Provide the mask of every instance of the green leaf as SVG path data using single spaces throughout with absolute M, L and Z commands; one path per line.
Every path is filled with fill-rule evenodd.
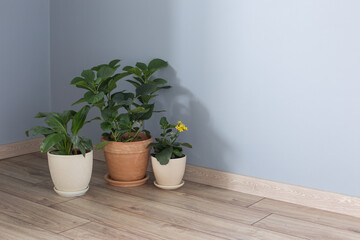
M 41 144 L 40 149 L 41 152 L 44 153 L 46 152 L 55 145 L 59 143 L 59 142 L 63 140 L 63 136 L 65 135 L 54 133 L 50 135 L 49 135 L 45 138 Z
M 132 66 L 125 66 L 123 69 L 123 71 L 127 71 L 133 68 Z
M 148 95 L 156 91 L 157 89 L 157 85 L 149 83 L 147 83 L 142 85 L 137 88 L 136 89 L 136 96 L 143 95 Z
M 148 109 L 146 109 L 142 107 L 137 107 L 129 111 L 134 114 L 142 113 L 146 113 L 146 112 L 150 110 Z
M 77 112 L 74 116 L 72 122 L 71 131 L 73 135 L 76 135 L 81 129 L 84 125 L 87 115 L 90 109 L 90 106 L 86 105 Z
M 130 125 L 131 127 L 131 123 L 130 119 L 129 114 L 125 113 L 121 114 L 120 114 L 117 119 L 118 123 L 121 129 L 122 128 L 127 129 Z
M 115 59 L 109 62 L 109 66 L 113 67 L 117 66 L 115 65 L 117 64 L 121 61 L 119 59 Z
M 67 134 L 67 131 L 65 123 L 62 120 L 57 113 L 48 113 L 50 114 L 46 117 L 45 122 L 48 126 L 52 128 L 57 132 Z
M 157 78 L 152 81 L 153 83 L 158 85 L 165 84 L 168 82 L 164 79 L 161 78 Z
M 80 77 L 76 77 L 72 79 L 71 84 L 72 85 L 74 85 L 78 83 L 79 82 L 85 81 L 84 80 L 84 79 Z
M 173 154 L 177 156 L 178 157 L 182 157 L 185 155 L 178 149 L 174 149 L 173 152 Z
M 86 99 L 82 98 L 78 100 L 72 104 L 72 106 L 85 102 L 85 100 Z
M 103 67 L 105 66 L 109 66 L 106 64 L 102 64 L 97 66 L 96 66 L 91 69 L 91 70 L 98 71 Z
M 87 138 L 83 137 L 80 137 L 81 141 L 81 144 L 85 146 L 86 149 L 91 150 L 93 149 L 93 145 L 91 140 Z
M 52 129 L 46 127 L 40 126 L 36 126 L 34 127 L 33 127 L 27 131 L 26 132 L 26 136 L 29 136 L 29 131 L 32 131 L 33 132 L 33 136 L 40 135 L 38 134 L 44 135 L 45 135 L 45 136 L 56 132 Z
M 154 59 L 149 63 L 148 68 L 150 70 L 154 70 L 152 71 L 167 67 L 168 65 L 169 64 L 165 61 L 161 59 Z
M 104 131 L 108 131 L 112 130 L 113 126 L 112 123 L 108 122 L 102 122 L 100 125 L 101 129 Z
M 140 69 L 135 67 L 133 68 L 126 70 L 130 73 L 134 74 L 139 77 L 142 77 L 142 73 Z
M 114 108 L 106 107 L 108 108 L 103 109 L 101 112 L 101 116 L 102 116 L 104 120 L 109 121 L 111 121 L 117 117 L 118 113 L 117 108 L 112 107 Z
M 192 148 L 192 145 L 188 143 L 183 143 L 180 145 L 190 148 Z
M 169 161 L 171 157 L 173 150 L 173 148 L 172 147 L 168 147 L 164 149 L 160 152 L 156 154 L 156 158 L 159 162 L 161 165 L 165 165 L 168 164 Z
M 107 144 L 111 142 L 112 141 L 104 141 L 100 142 L 96 147 L 96 150 L 99 150 L 106 146 Z
M 85 124 L 89 123 L 95 120 L 101 120 L 101 118 L 100 117 L 96 117 L 87 121 L 85 121 Z
M 148 69 L 147 65 L 146 64 L 141 62 L 137 62 L 136 64 L 136 68 L 137 67 L 143 71 L 147 71 Z
M 120 105 L 128 106 L 131 105 L 134 100 L 134 95 L 133 93 L 129 93 L 119 92 L 112 95 L 111 98 L 114 102 Z
M 166 117 L 162 117 L 160 120 L 160 125 L 163 127 L 169 126 L 167 125 L 169 124 Z
M 130 83 L 137 88 L 138 86 L 139 88 L 140 84 L 132 80 L 125 80 Z
M 75 111 L 71 110 L 67 110 L 63 112 L 64 113 L 59 114 L 59 116 L 62 121 L 65 125 L 66 126 L 67 124 L 73 117 L 76 113 Z
M 103 79 L 105 79 L 113 75 L 115 71 L 114 69 L 110 67 L 105 65 L 106 66 L 101 67 L 98 72 L 97 75 L 97 77 L 99 77 Z
M 90 104 L 98 103 L 99 102 L 103 100 L 104 100 L 104 92 L 100 92 L 96 94 L 95 94 L 91 92 L 86 92 L 88 93 L 85 93 L 84 97 L 85 101 L 89 103 Z
M 85 79 L 90 81 L 91 82 L 95 80 L 95 75 L 93 71 L 91 70 L 84 70 L 81 74 L 81 76 L 85 78 Z
M 33 117 L 36 118 L 43 118 L 48 116 L 52 114 L 53 113 L 48 113 L 40 112 L 35 116 Z
M 134 115 L 134 119 L 139 120 L 147 120 L 151 118 L 153 112 L 154 106 L 154 104 L 143 104 L 141 107 L 145 108 L 147 111 L 148 112 L 136 114 Z

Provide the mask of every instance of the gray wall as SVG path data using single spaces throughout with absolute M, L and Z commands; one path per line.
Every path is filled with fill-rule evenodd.
M 49 22 L 49 0 L 2 0 L 0 3 L 0 113 L 0 144 L 5 144 L 25 140 L 27 139 L 24 132 L 31 127 L 42 123 L 37 119 L 32 118 L 38 111 L 50 111 L 50 81 Z
M 65 0 L 51 2 L 51 57 L 52 109 L 63 110 L 80 97 L 83 92 L 69 85 L 70 80 L 85 68 L 116 58 L 121 58 L 132 64 L 139 60 L 147 61 L 155 57 L 165 58 L 171 66 L 160 74 L 171 82 L 173 89 L 161 95 L 157 103 L 158 109 L 168 109 L 166 114 L 173 121 L 182 120 L 190 129 L 182 139 L 193 143 L 194 149 L 187 151 L 189 163 L 197 165 L 277 181 L 359 196 L 360 140 L 360 67 L 360 27 L 359 2 L 355 0 L 341 1 L 322 0 L 316 1 L 281 0 L 275 1 L 203 0 L 121 0 Z M 97 140 L 100 134 L 99 126 L 95 124 L 87 129 L 87 134 Z M 145 126 L 156 134 L 158 117 Z M 129 86 L 124 82 L 120 87 Z

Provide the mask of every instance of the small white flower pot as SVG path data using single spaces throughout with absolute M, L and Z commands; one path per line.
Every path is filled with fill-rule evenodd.
M 86 153 L 85 158 L 82 154 L 76 155 L 56 155 L 49 152 L 47 153 L 48 159 L 49 168 L 51 177 L 54 184 L 54 188 L 55 192 L 62 196 L 67 197 L 71 197 L 80 196 L 86 193 L 89 188 L 89 183 L 91 178 L 93 165 L 93 151 L 89 151 L 91 152 Z
M 165 189 L 175 189 L 180 187 L 184 184 L 183 177 L 185 172 L 186 162 L 186 156 L 182 157 L 183 158 L 170 159 L 168 164 L 164 165 L 161 165 L 155 157 L 151 156 L 151 158 L 152 166 L 156 181 L 154 183 L 157 187 Z

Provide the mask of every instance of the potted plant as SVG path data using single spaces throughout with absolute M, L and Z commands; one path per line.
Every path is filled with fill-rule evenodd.
M 160 59 L 153 59 L 147 64 L 138 62 L 135 67 L 129 66 L 123 68 L 123 73 L 114 74 L 119 67 L 119 60 L 114 60 L 107 64 L 103 64 L 95 67 L 90 70 L 83 71 L 82 76 L 74 79 L 71 83 L 78 87 L 87 89 L 84 97 L 75 103 L 86 102 L 94 106 L 99 108 L 102 119 L 100 126 L 103 131 L 101 142 L 96 149 L 103 149 L 109 173 L 105 175 L 105 179 L 109 184 L 117 186 L 126 187 L 137 186 L 145 183 L 148 178 L 146 172 L 150 154 L 150 149 L 146 147 L 153 141 L 149 131 L 143 129 L 143 122 L 150 119 L 154 111 L 154 103 L 151 103 L 159 90 L 168 88 L 171 86 L 163 86 L 168 82 L 160 78 L 153 78 L 153 74 L 157 71 L 168 66 L 167 62 Z M 123 91 L 112 93 L 116 86 L 117 81 L 129 75 L 133 75 L 133 79 L 127 81 L 135 87 L 135 93 L 131 92 Z
M 153 170 L 155 177 L 154 185 L 160 188 L 165 189 L 176 189 L 184 185 L 183 177 L 185 172 L 186 162 L 186 156 L 183 152 L 182 146 L 192 148 L 192 146 L 188 143 L 183 143 L 177 142 L 179 136 L 181 132 L 189 130 L 181 121 L 178 121 L 176 125 L 171 124 L 167 121 L 166 117 L 161 117 L 160 122 L 162 132 L 159 138 L 155 138 L 155 142 L 149 144 L 149 147 L 153 147 L 154 153 L 151 157 L 151 161 Z
M 89 184 L 92 172 L 93 160 L 93 148 L 91 140 L 77 134 L 85 124 L 99 118 L 88 121 L 85 120 L 90 109 L 90 106 L 86 105 L 77 112 L 70 110 L 59 113 L 52 112 L 46 113 L 39 113 L 34 117 L 39 118 L 43 118 L 48 127 L 40 126 L 36 126 L 25 132 L 29 137 L 29 131 L 33 131 L 33 136 L 42 135 L 45 137 L 40 146 L 40 151 L 43 153 L 47 152 L 49 168 L 51 177 L 54 184 L 54 191 L 60 195 L 66 197 L 82 196 L 89 188 Z M 68 131 L 67 124 L 71 121 L 71 135 Z

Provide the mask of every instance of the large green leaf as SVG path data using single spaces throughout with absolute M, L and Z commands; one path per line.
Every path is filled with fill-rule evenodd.
M 108 108 L 110 107 L 106 108 L 101 111 L 101 115 L 105 121 L 111 121 L 117 117 L 118 113 L 117 109 L 116 107 Z
M 157 78 L 152 81 L 151 82 L 158 85 L 165 84 L 168 82 L 164 79 L 160 78 Z
M 85 149 L 91 150 L 93 149 L 93 145 L 91 139 L 86 138 L 84 137 L 80 137 L 81 141 L 81 144 L 85 146 L 87 148 Z
M 136 96 L 143 95 L 148 95 L 156 91 L 157 89 L 157 85 L 155 84 L 147 83 L 142 85 L 137 88 L 136 89 Z
M 40 135 L 38 134 L 44 135 L 45 135 L 45 136 L 56 132 L 53 129 L 41 126 L 36 126 L 34 127 L 33 127 L 27 131 L 26 132 L 26 136 L 29 136 L 29 132 L 31 131 L 33 132 L 33 136 Z
M 183 143 L 180 145 L 190 148 L 192 148 L 192 145 L 188 143 Z
M 72 106 L 85 102 L 85 100 L 86 99 L 82 98 L 78 100 L 72 104 Z
M 91 82 L 95 80 L 95 75 L 93 71 L 91 70 L 84 70 L 81 74 L 81 76 L 85 78 L 87 80 Z
M 104 79 L 105 79 L 113 75 L 115 71 L 116 70 L 108 66 L 104 66 L 100 68 L 97 74 L 97 77 Z
M 102 122 L 100 125 L 101 129 L 104 131 L 108 131 L 112 130 L 113 126 L 112 123 L 108 122 Z
M 75 135 L 80 131 L 84 124 L 88 113 L 90 109 L 90 106 L 86 105 L 77 112 L 74 116 L 72 122 L 71 131 L 73 135 Z
M 137 107 L 129 111 L 133 114 L 145 113 L 150 110 L 148 109 L 143 108 L 145 107 Z
M 100 102 L 104 100 L 104 92 L 100 92 L 96 94 L 95 94 L 92 92 L 88 92 L 84 94 L 84 97 L 85 101 L 91 104 L 94 104 Z
M 149 69 L 148 68 L 146 64 L 141 62 L 137 62 L 136 64 L 136 68 L 137 67 L 143 71 L 144 72 L 145 72 Z
M 47 152 L 51 148 L 57 144 L 61 141 L 63 140 L 64 135 L 62 134 L 52 133 L 54 134 L 49 135 L 45 138 L 41 144 L 40 149 L 41 152 L 43 153 Z
M 129 93 L 119 92 L 112 95 L 111 98 L 114 102 L 120 105 L 127 106 L 131 105 L 134 100 L 134 95 L 133 93 Z
M 71 84 L 72 85 L 74 85 L 78 83 L 79 82 L 85 81 L 84 80 L 84 79 L 80 77 L 76 77 L 72 79 Z
M 60 119 L 62 120 L 65 125 L 65 127 L 72 117 L 77 113 L 75 111 L 71 110 L 67 110 L 65 111 L 64 112 L 59 114 Z
M 156 154 L 156 158 L 159 162 L 161 165 L 165 165 L 168 164 L 169 161 L 171 157 L 173 150 L 173 148 L 172 147 L 168 147 L 164 149 L 161 152 Z
M 168 65 L 169 64 L 165 61 L 161 59 L 154 59 L 151 61 L 150 62 L 148 66 L 148 69 L 153 71 L 156 70 L 167 67 Z
M 140 84 L 132 80 L 125 80 L 130 83 L 137 88 L 138 86 L 139 88 Z
M 155 104 L 144 104 L 140 106 L 144 108 L 148 111 L 144 113 L 134 114 L 134 119 L 137 120 L 146 120 L 150 119 L 153 113 L 154 105 Z
M 113 67 L 117 66 L 115 65 L 117 64 L 121 61 L 119 59 L 115 59 L 109 62 L 109 66 Z
M 120 127 L 121 128 L 125 129 L 129 127 L 131 124 L 131 123 L 130 119 L 129 114 L 125 113 L 121 114 L 120 114 L 117 119 L 118 123 Z
M 46 117 L 45 122 L 49 127 L 53 128 L 56 132 L 61 133 L 67 134 L 67 130 L 66 125 L 62 120 L 57 113 L 48 113 L 50 114 Z

